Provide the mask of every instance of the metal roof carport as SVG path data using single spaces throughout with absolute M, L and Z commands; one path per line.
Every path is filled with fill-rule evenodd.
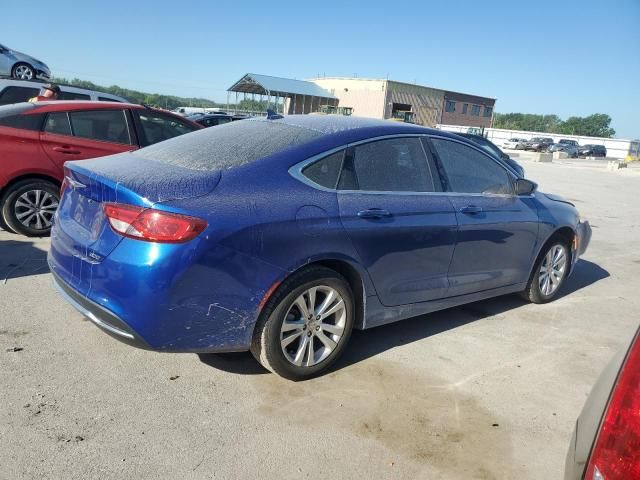
M 273 98 L 273 104 L 276 110 L 290 114 L 304 114 L 319 111 L 321 106 L 338 106 L 338 100 L 335 96 L 314 83 L 305 81 L 257 74 L 247 73 L 227 90 L 236 93 L 236 105 L 238 101 L 238 94 L 243 93 L 245 100 L 250 93 L 255 101 L 255 95 L 259 95 L 261 101 L 265 95 L 270 106 Z

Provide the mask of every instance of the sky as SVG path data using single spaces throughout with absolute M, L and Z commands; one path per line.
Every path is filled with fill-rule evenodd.
M 24 0 L 3 2 L 0 35 L 1 44 L 32 55 L 48 64 L 54 75 L 157 93 L 226 100 L 226 89 L 248 72 L 302 79 L 323 75 L 390 79 L 497 98 L 496 111 L 559 115 L 563 119 L 595 113 L 609 113 L 618 138 L 640 138 L 640 0 L 440 1 L 425 0 L 389 1 L 257 1 L 133 0 L 39 1 Z

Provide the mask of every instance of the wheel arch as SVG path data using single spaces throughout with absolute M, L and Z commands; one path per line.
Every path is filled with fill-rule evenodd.
M 59 187 L 61 187 L 61 183 L 60 180 L 53 176 L 42 173 L 27 173 L 19 175 L 13 178 L 4 185 L 0 190 L 0 197 L 2 197 L 7 190 L 17 183 L 26 180 L 43 180 L 48 181 L 54 184 Z
M 572 270 L 574 251 L 573 253 L 574 240 L 576 236 L 576 232 L 575 229 L 567 225 L 562 226 L 558 226 L 552 230 L 543 242 L 541 242 L 540 247 L 533 258 L 533 262 L 530 268 L 530 276 L 534 274 L 535 267 L 541 256 L 545 251 L 548 244 L 554 239 L 559 237 L 565 241 L 569 247 L 570 265 Z
M 365 318 L 366 296 L 368 289 L 366 273 L 360 266 L 344 258 L 330 257 L 316 259 L 287 272 L 287 274 L 271 287 L 266 293 L 260 304 L 260 310 L 277 291 L 282 283 L 292 276 L 312 267 L 324 267 L 332 270 L 343 276 L 351 288 L 354 298 L 354 309 L 355 313 L 354 324 L 354 328 L 359 329 L 363 329 L 365 324 Z

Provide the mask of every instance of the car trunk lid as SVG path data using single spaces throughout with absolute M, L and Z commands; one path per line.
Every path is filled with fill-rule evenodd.
M 201 196 L 213 190 L 220 180 L 220 172 L 191 170 L 176 166 L 164 164 L 125 154 L 88 161 L 69 162 L 64 166 L 65 177 L 61 201 L 55 220 L 55 227 L 52 233 L 62 263 L 76 261 L 88 264 L 100 263 L 125 238 L 112 229 L 103 209 L 105 203 L 112 202 L 150 208 L 156 203 Z M 66 265 L 73 271 L 81 271 L 80 264 L 74 266 Z

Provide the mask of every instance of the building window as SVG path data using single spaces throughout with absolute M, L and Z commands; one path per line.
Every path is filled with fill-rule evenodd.
M 492 107 L 486 106 L 484 108 L 484 112 L 483 116 L 486 117 L 491 117 L 492 115 Z
M 468 110 L 468 105 L 470 104 L 466 103 L 464 105 L 463 103 L 463 108 L 462 112 L 463 114 L 467 114 Z
M 471 114 L 474 116 L 479 116 L 480 114 L 480 106 L 478 105 L 472 105 L 472 110 Z
M 455 108 L 456 102 L 454 101 L 447 100 L 446 102 L 446 106 L 445 108 L 446 112 L 455 112 Z

